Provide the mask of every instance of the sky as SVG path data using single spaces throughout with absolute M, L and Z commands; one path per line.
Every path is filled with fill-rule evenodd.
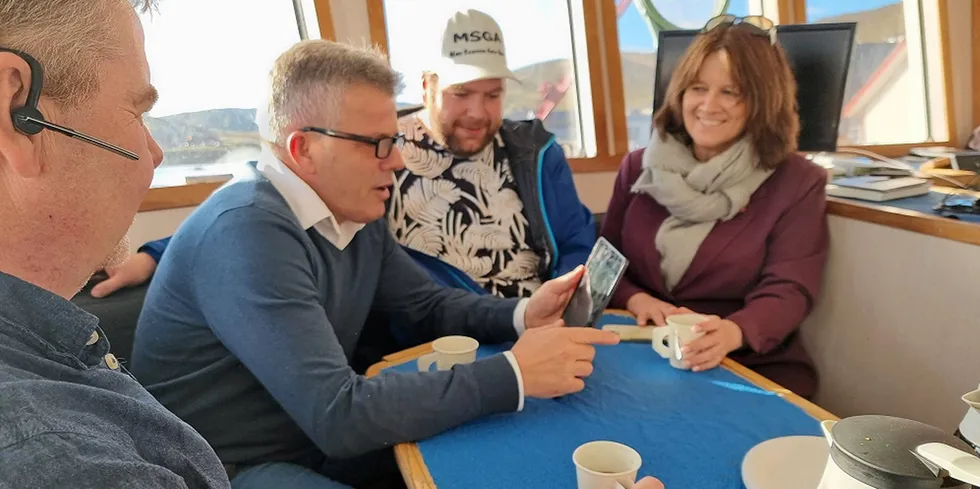
M 216 108 L 254 108 L 263 97 L 269 68 L 277 56 L 300 39 L 292 0 L 169 0 L 160 3 L 159 12 L 142 16 L 152 81 L 160 92 L 160 100 L 150 115 L 155 117 Z M 398 100 L 405 102 L 418 102 L 421 91 L 419 78 L 422 69 L 439 53 L 441 29 L 452 8 L 468 7 L 480 9 L 495 17 L 503 30 L 509 65 L 514 69 L 538 62 L 571 57 L 572 49 L 567 0 L 385 0 L 386 16 L 389 20 L 389 49 L 393 67 L 405 74 L 406 89 Z M 684 27 L 698 27 L 712 16 L 715 0 L 653 0 L 667 20 Z M 618 22 L 620 45 L 623 51 L 653 52 L 654 37 L 635 7 L 631 5 Z M 891 4 L 898 0 L 807 0 L 809 18 L 814 19 Z M 731 0 L 729 12 L 738 15 L 748 14 L 750 0 Z M 307 25 L 315 16 L 307 6 Z

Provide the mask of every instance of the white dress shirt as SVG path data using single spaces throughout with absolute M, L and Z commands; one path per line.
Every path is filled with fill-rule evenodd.
M 267 148 L 263 148 L 257 164 L 257 170 L 263 174 L 283 197 L 305 231 L 313 228 L 335 247 L 342 251 L 346 248 L 365 224 L 348 221 L 339 223 L 330 210 L 313 188 L 295 174 L 288 166 L 284 164 Z M 524 404 L 524 388 L 522 374 L 518 363 L 512 352 L 508 351 L 503 353 L 514 370 L 519 390 L 519 402 L 517 411 L 522 411 Z M 525 330 L 524 316 L 529 299 L 525 298 L 518 302 L 514 312 L 513 323 L 518 336 L 522 335 Z

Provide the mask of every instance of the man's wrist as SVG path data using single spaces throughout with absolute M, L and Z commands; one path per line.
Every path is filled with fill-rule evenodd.
M 522 298 L 517 304 L 514 311 L 514 315 L 513 319 L 514 327 L 518 337 L 520 337 L 526 330 L 528 326 L 526 322 L 526 312 L 529 300 L 528 298 Z
M 518 404 L 516 410 L 518 412 L 522 411 L 524 406 L 524 387 L 522 375 L 517 359 L 511 351 L 505 351 L 503 354 L 513 368 L 516 379 L 518 388 Z

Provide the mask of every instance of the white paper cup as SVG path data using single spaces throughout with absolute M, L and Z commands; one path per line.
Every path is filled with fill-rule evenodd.
M 582 445 L 573 452 L 573 461 L 576 467 L 577 483 L 577 489 L 605 489 L 632 488 L 642 461 L 638 452 L 628 446 L 610 441 L 594 441 Z
M 449 370 L 455 365 L 472 363 L 475 361 L 479 344 L 477 340 L 466 336 L 446 336 L 438 339 L 433 342 L 433 348 L 434 352 L 424 355 L 418 359 L 418 365 L 419 371 L 428 371 L 433 363 L 435 362 L 437 370 Z

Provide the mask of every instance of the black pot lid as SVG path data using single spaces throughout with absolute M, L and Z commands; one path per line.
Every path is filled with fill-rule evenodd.
M 930 425 L 902 418 L 874 415 L 849 417 L 837 422 L 832 429 L 833 445 L 831 449 L 831 459 L 848 475 L 872 487 L 884 489 L 898 488 L 907 489 L 949 487 L 959 487 L 962 483 L 951 480 L 945 481 L 939 478 L 913 453 L 918 446 L 932 442 L 943 443 L 968 452 L 972 449 L 961 440 Z

